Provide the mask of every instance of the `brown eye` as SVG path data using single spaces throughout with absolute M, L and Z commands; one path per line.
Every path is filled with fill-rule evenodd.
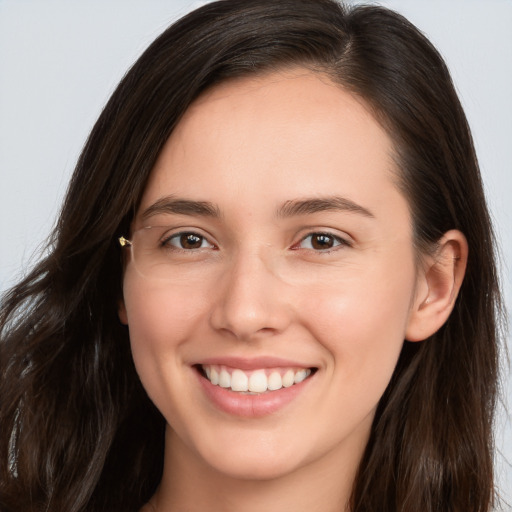
M 311 240 L 311 244 L 314 249 L 320 250 L 325 249 L 329 249 L 333 247 L 335 241 L 333 237 L 328 235 L 322 234 L 313 234 Z
M 169 245 L 178 248 L 178 249 L 191 250 L 209 247 L 213 245 L 209 243 L 206 238 L 196 233 L 190 232 L 185 232 L 183 233 L 178 233 L 170 237 L 165 243 L 165 245 Z
M 180 244 L 182 248 L 187 249 L 196 249 L 201 247 L 202 245 L 203 238 L 197 235 L 193 234 L 182 234 L 180 237 Z
M 317 251 L 327 251 L 336 247 L 344 245 L 350 245 L 349 243 L 342 239 L 338 237 L 331 234 L 325 233 L 312 233 L 304 238 L 300 243 L 299 247 L 303 249 L 311 249 Z

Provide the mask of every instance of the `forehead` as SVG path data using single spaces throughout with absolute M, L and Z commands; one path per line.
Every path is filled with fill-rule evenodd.
M 396 171 L 391 140 L 363 102 L 330 80 L 327 76 L 304 69 L 298 68 L 259 76 L 229 80 L 207 91 L 191 105 L 165 145 L 153 170 L 143 198 L 142 209 L 166 194 L 193 196 L 197 200 L 211 200 L 211 195 L 220 191 L 223 196 L 250 202 L 264 196 L 277 202 L 306 195 L 326 196 L 334 192 L 349 196 L 355 201 L 365 201 L 365 186 L 377 191 L 382 182 L 393 184 Z
M 375 119 L 364 101 L 332 81 L 326 74 L 302 68 L 294 68 L 265 74 L 228 80 L 206 91 L 189 107 L 171 139 L 178 140 L 182 135 L 211 136 L 211 128 L 222 129 L 223 135 L 231 135 L 233 139 L 252 139 L 255 143 L 259 142 L 262 130 L 270 136 L 278 135 L 282 144 L 288 140 L 288 136 L 307 138 L 314 144 L 316 138 L 329 131 L 336 132 L 345 139 L 370 138 L 380 139 L 384 145 L 391 147 L 391 142 L 384 130 Z M 246 129 L 240 133 L 239 127 Z

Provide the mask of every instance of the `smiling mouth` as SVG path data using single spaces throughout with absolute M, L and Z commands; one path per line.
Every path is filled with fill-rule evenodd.
M 288 388 L 300 383 L 310 377 L 316 370 L 316 368 L 282 368 L 260 369 L 249 371 L 242 370 L 237 368 L 232 368 L 221 365 L 198 365 L 196 367 L 203 377 L 207 379 L 212 385 L 216 386 L 239 393 L 259 395 L 265 393 L 277 391 L 283 388 Z

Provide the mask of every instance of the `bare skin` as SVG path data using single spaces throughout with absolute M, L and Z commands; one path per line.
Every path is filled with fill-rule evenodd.
M 396 171 L 391 140 L 361 102 L 322 76 L 300 68 L 260 77 L 227 82 L 211 90 L 192 105 L 164 147 L 150 179 L 132 230 L 149 225 L 167 225 L 169 266 L 167 281 L 147 279 L 129 261 L 124 276 L 124 299 L 119 309 L 120 319 L 129 326 L 135 364 L 146 391 L 167 420 L 165 464 L 161 486 L 143 512 L 280 512 L 284 510 L 338 512 L 347 506 L 355 474 L 368 439 L 376 407 L 393 373 L 404 340 L 421 341 L 437 330 L 450 314 L 463 276 L 467 250 L 463 235 L 453 230 L 445 235 L 436 254 L 424 256 L 419 266 L 414 250 L 408 203 L 395 185 Z M 249 376 L 261 359 L 262 373 L 313 370 L 292 395 L 277 389 L 274 403 L 214 384 L 207 375 L 213 366 L 232 374 L 240 365 Z M 189 245 L 182 235 L 192 233 L 197 245 Z M 176 208 L 176 198 L 194 208 Z M 197 206 L 208 204 L 208 213 Z

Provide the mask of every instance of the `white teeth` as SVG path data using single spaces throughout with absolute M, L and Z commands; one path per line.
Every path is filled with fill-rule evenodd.
M 249 380 L 246 374 L 242 370 L 236 369 L 231 375 L 231 389 L 234 391 L 242 392 L 250 390 L 250 385 Z
M 231 388 L 232 391 L 240 392 L 263 393 L 267 391 L 276 391 L 283 387 L 288 388 L 305 380 L 311 373 L 311 369 L 301 369 L 297 370 L 289 369 L 283 375 L 277 370 L 271 371 L 268 376 L 264 369 L 257 370 L 247 373 L 240 369 L 233 369 L 230 373 L 225 367 L 214 365 L 204 365 L 203 369 L 206 376 L 213 385 L 218 385 L 223 388 Z
M 302 382 L 306 378 L 308 374 L 307 374 L 306 370 L 301 370 L 297 372 L 294 377 L 294 383 L 296 384 Z
M 209 376 L 207 372 L 207 375 L 209 379 L 213 385 L 218 385 L 219 383 L 219 375 L 216 369 L 212 367 L 210 367 L 210 374 Z
M 282 388 L 282 379 L 280 374 L 276 371 L 274 371 L 269 375 L 268 380 L 268 390 L 273 391 Z
M 220 372 L 219 377 L 219 386 L 224 388 L 228 388 L 231 387 L 231 377 L 229 373 L 224 369 L 223 368 Z
M 264 370 L 259 370 L 252 373 L 249 379 L 249 391 L 254 392 L 261 393 L 267 391 L 267 377 Z
M 283 387 L 289 387 L 293 385 L 294 383 L 295 374 L 293 370 L 292 371 L 291 369 L 286 372 L 282 378 Z

